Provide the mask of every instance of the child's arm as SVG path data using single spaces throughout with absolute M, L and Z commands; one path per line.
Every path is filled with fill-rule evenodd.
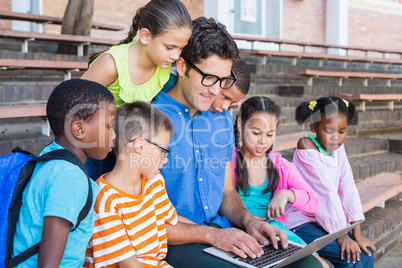
M 268 218 L 272 219 L 284 215 L 284 210 L 287 202 L 297 209 L 309 213 L 317 213 L 320 208 L 320 202 L 318 196 L 300 175 L 294 164 L 284 159 L 277 153 L 272 155 L 279 174 L 280 174 L 280 182 L 277 190 L 268 206 L 267 213 Z
M 119 268 L 144 268 L 144 266 L 139 262 L 135 256 L 132 256 L 128 258 L 118 263 L 117 263 Z
M 285 205 L 288 203 L 294 203 L 295 199 L 295 195 L 294 195 L 293 191 L 282 189 L 277 192 L 273 197 L 269 203 L 267 209 L 267 215 L 268 219 L 272 220 L 285 214 Z
M 338 149 L 339 151 L 340 180 L 339 179 L 338 194 L 342 203 L 347 222 L 356 222 L 364 219 L 364 216 L 360 198 L 354 179 L 353 173 L 345 151 L 344 146 L 343 146 Z
M 371 254 L 367 249 L 367 247 L 371 249 L 373 252 L 375 258 L 376 255 L 376 248 L 370 239 L 366 238 L 367 237 L 362 236 L 361 231 L 361 227 L 362 226 L 358 225 L 352 230 L 354 238 L 359 247 L 367 256 L 371 256 Z M 351 222 L 351 224 L 357 223 L 355 222 Z
M 83 75 L 80 79 L 84 79 L 94 81 L 106 87 L 113 83 L 117 80 L 118 75 L 117 73 L 116 64 L 113 58 L 110 54 L 104 54 L 95 61 L 92 64 L 88 69 Z
M 70 231 L 71 223 L 63 218 L 48 216 L 44 218 L 42 238 L 39 251 L 38 260 L 38 267 L 59 267 L 61 261 L 64 253 L 67 242 L 68 236 Z
M 320 199 L 316 193 L 302 177 L 297 170 L 295 165 L 283 158 L 278 167 L 278 171 L 282 174 L 281 178 L 283 187 L 281 188 L 292 191 L 294 195 L 294 200 L 289 202 L 291 206 L 298 210 L 312 214 L 317 213 L 320 209 Z

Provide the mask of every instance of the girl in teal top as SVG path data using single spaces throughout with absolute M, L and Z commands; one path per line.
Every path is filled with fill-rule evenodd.
M 267 221 L 272 226 L 282 230 L 286 233 L 288 240 L 303 245 L 307 245 L 302 239 L 285 226 L 286 211 L 289 207 L 309 213 L 317 213 L 321 205 L 317 195 L 305 182 L 297 171 L 294 165 L 285 159 L 277 152 L 272 152 L 273 145 L 280 115 L 280 107 L 269 98 L 256 96 L 248 99 L 241 105 L 234 128 L 235 134 L 235 147 L 233 151 L 232 162 L 234 183 L 235 187 L 243 201 L 245 206 L 254 217 L 263 221 Z M 309 255 L 304 263 L 297 263 L 294 267 L 327 267 L 324 261 L 317 256 Z
M 178 0 L 152 0 L 143 7 L 138 9 L 132 21 L 128 37 L 120 42 L 119 45 L 111 47 L 109 50 L 91 55 L 89 68 L 81 78 L 94 81 L 107 87 L 113 93 L 117 107 L 125 103 L 131 103 L 135 101 L 143 101 L 150 102 L 163 87 L 169 78 L 172 63 L 176 61 L 179 57 L 182 49 L 187 43 L 191 35 L 191 19 L 186 8 L 182 2 Z M 133 40 L 137 35 L 138 39 Z
M 243 201 L 245 206 L 253 216 L 260 217 L 262 219 L 266 219 L 267 215 L 267 204 L 269 204 L 272 198 L 272 192 L 264 193 L 265 189 L 269 183 L 268 176 L 262 186 L 256 187 L 249 184 L 249 190 L 247 194 L 241 189 L 238 190 L 239 194 Z M 272 220 L 268 220 L 271 225 L 275 227 L 280 229 L 285 230 L 287 236 L 289 240 L 295 242 L 299 244 L 306 245 L 306 244 L 301 238 L 291 231 L 280 221 Z
M 107 87 L 114 96 L 117 108 L 125 103 L 131 103 L 135 101 L 141 101 L 150 102 L 163 87 L 170 77 L 171 65 L 179 58 L 182 48 L 187 44 L 192 32 L 192 22 L 187 10 L 183 3 L 178 0 L 152 0 L 143 7 L 138 9 L 132 21 L 128 37 L 106 51 L 92 54 L 89 62 L 90 66 L 81 78 L 97 82 Z M 85 166 L 91 178 L 95 180 L 103 174 L 112 170 L 115 163 L 115 157 L 112 152 L 103 160 L 87 159 Z

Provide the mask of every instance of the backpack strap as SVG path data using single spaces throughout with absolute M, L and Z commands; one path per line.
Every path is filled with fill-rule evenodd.
M 29 174 L 25 175 L 30 178 L 37 162 L 55 160 L 64 160 L 76 165 L 84 172 L 87 177 L 88 185 L 88 194 L 85 206 L 81 210 L 74 228 L 69 231 L 74 231 L 79 226 L 81 222 L 88 214 L 92 206 L 93 195 L 92 190 L 91 181 L 85 167 L 75 154 L 66 149 L 57 150 L 46 153 L 39 157 L 34 156 L 28 152 L 24 151 L 17 147 L 12 151 L 27 154 L 33 157 L 33 158 L 25 164 L 31 169 Z M 13 241 L 19 216 L 19 212 L 22 202 L 22 192 L 18 195 L 14 195 L 10 207 L 17 206 L 18 208 L 18 213 L 9 214 L 9 231 L 7 241 L 7 248 L 5 264 L 7 268 L 15 267 L 39 252 L 40 242 L 39 242 L 13 258 L 11 258 L 13 250 Z M 21 184 L 24 183 L 25 185 L 20 186 L 24 189 L 29 180 L 21 180 Z M 17 183 L 20 183 L 20 178 Z
M 75 226 L 71 231 L 73 231 L 79 226 L 81 222 L 87 215 L 91 209 L 92 205 L 92 196 L 93 198 L 92 191 L 91 180 L 83 164 L 82 163 L 75 154 L 68 150 L 64 149 L 60 150 L 58 150 L 52 151 L 41 156 L 37 158 L 37 162 L 42 161 L 44 161 L 55 160 L 55 159 L 68 161 L 78 166 L 85 174 L 87 178 L 88 184 L 88 195 L 86 203 L 79 214 L 76 225 Z

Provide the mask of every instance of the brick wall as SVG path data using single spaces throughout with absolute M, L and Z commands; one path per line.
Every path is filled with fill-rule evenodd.
M 321 42 L 325 42 L 325 23 L 326 1 L 320 0 L 297 0 L 299 1 L 291 0 L 283 0 L 283 27 L 282 31 L 283 35 L 283 39 L 304 41 Z
M 122 33 L 118 33 L 108 32 L 107 38 L 119 40 L 125 38 L 131 24 L 133 16 L 134 16 L 137 9 L 145 5 L 150 0 L 118 0 L 120 1 L 112 0 L 95 0 L 94 15 L 94 21 L 101 22 L 106 22 L 112 24 L 125 25 L 127 30 Z M 56 16 L 62 17 L 66 6 L 69 0 L 43 0 L 43 15 Z M 181 0 L 187 7 L 192 18 L 196 18 L 203 15 L 203 0 Z M 105 31 L 95 30 L 91 30 L 91 36 L 105 38 Z M 48 25 L 46 30 L 50 33 L 60 33 L 60 26 L 54 26 Z
M 358 46 L 366 46 L 400 50 L 402 47 L 402 16 L 395 15 L 383 12 L 379 12 L 351 7 L 349 7 L 349 31 L 348 35 L 349 43 Z
M 11 10 L 11 0 L 0 0 L 0 10 Z M 4 20 L 0 20 L 0 28 L 10 28 L 11 26 L 11 22 L 9 21 Z

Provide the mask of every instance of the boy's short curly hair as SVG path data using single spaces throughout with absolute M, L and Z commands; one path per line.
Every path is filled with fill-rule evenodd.
M 56 137 L 59 137 L 65 134 L 65 125 L 67 121 L 79 119 L 80 120 L 90 120 L 99 111 L 101 104 L 105 105 L 105 102 L 114 102 L 114 98 L 111 92 L 107 88 L 100 84 L 95 82 L 82 79 L 71 79 L 58 84 L 49 97 L 47 104 L 46 111 L 47 116 L 51 129 Z

